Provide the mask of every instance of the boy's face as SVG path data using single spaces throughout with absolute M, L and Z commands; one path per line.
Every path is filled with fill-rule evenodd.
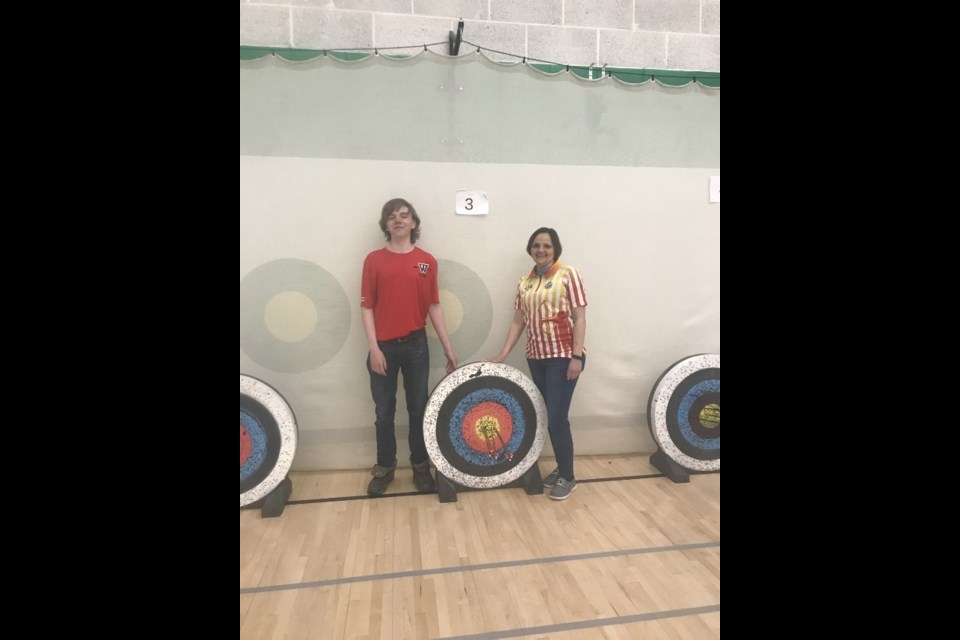
M 386 224 L 392 239 L 399 239 L 405 237 L 409 237 L 410 234 L 417 226 L 416 222 L 406 206 L 401 206 L 392 213 L 387 215 Z

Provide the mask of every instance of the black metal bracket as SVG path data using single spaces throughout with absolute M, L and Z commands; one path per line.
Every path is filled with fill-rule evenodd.
M 463 19 L 459 20 L 457 31 L 449 31 L 449 55 L 454 56 L 458 56 L 460 47 L 462 41 L 462 37 L 464 26 Z

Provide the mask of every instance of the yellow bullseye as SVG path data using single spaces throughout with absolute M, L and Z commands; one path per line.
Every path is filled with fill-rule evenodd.
M 476 432 L 479 437 L 488 440 L 496 438 L 500 432 L 500 426 L 499 422 L 495 417 L 489 416 L 485 416 L 476 421 Z
M 699 418 L 700 422 L 704 427 L 712 429 L 720 425 L 720 405 L 713 403 L 704 406 L 699 413 Z

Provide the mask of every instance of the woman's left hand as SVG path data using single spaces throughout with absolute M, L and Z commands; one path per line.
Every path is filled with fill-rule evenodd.
M 582 370 L 583 365 L 581 361 L 572 357 L 568 366 L 567 375 L 567 380 L 573 380 L 578 378 Z

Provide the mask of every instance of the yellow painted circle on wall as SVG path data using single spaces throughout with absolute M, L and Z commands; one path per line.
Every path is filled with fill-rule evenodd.
M 279 259 L 259 265 L 240 281 L 240 348 L 253 360 L 262 366 L 277 372 L 300 373 L 320 367 L 331 359 L 345 344 L 352 318 L 348 297 L 338 281 L 327 271 L 313 262 L 297 259 Z

